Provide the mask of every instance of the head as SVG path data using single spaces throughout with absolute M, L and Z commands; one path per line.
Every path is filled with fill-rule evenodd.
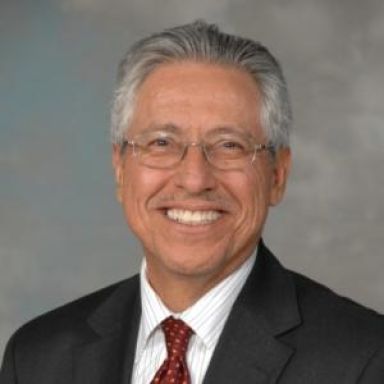
M 278 203 L 283 196 L 290 163 L 289 138 L 291 111 L 285 82 L 279 64 L 264 46 L 251 40 L 222 33 L 217 27 L 201 21 L 170 29 L 140 41 L 133 46 L 120 65 L 118 85 L 113 106 L 111 132 L 113 147 L 113 160 L 117 185 L 117 196 L 123 206 L 128 223 L 143 245 L 147 261 L 149 278 L 156 289 L 172 279 L 187 281 L 200 281 L 207 289 L 221 280 L 242 263 L 252 252 L 260 238 L 269 207 Z M 123 147 L 123 142 L 140 142 L 144 136 L 158 132 L 169 134 L 179 142 L 186 143 L 184 155 L 176 165 L 161 167 L 141 161 L 134 149 Z M 257 144 L 274 149 L 251 153 L 239 162 L 243 165 L 223 168 L 209 157 L 207 148 L 219 138 L 219 147 L 223 139 L 240 137 L 250 147 Z
M 269 141 L 275 148 L 284 147 L 289 147 L 289 139 L 292 120 L 292 113 L 286 83 L 279 63 L 263 45 L 253 40 L 221 32 L 216 25 L 201 21 L 196 22 L 169 29 L 141 40 L 132 46 L 120 63 L 118 74 L 118 83 L 112 108 L 111 129 L 111 141 L 115 144 L 121 143 L 130 124 L 134 108 L 137 91 L 148 75 L 161 65 L 174 62 L 189 61 L 231 66 L 244 71 L 250 75 L 259 88 L 262 97 L 261 104 L 261 111 L 262 127 Z

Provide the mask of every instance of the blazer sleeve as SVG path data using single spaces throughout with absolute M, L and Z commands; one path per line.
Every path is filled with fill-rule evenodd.
M 384 347 L 376 352 L 369 361 L 366 366 L 357 384 L 384 384 Z
M 15 370 L 14 347 L 14 338 L 11 338 L 6 347 L 1 368 L 0 371 L 0 384 L 16 384 L 17 382 Z

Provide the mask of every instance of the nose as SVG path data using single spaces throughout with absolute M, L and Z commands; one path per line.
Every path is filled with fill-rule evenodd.
M 216 182 L 215 176 L 212 167 L 206 158 L 205 154 L 201 145 L 195 143 L 191 143 L 187 147 L 181 162 L 177 168 L 177 173 L 175 176 L 175 181 L 177 186 L 192 194 L 198 194 L 202 192 L 211 190 L 215 188 Z

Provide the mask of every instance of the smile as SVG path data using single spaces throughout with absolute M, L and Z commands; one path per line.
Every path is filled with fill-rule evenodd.
M 204 225 L 212 223 L 219 219 L 221 215 L 221 213 L 215 210 L 195 211 L 179 209 L 168 209 L 166 212 L 166 216 L 170 219 L 179 223 L 189 225 Z

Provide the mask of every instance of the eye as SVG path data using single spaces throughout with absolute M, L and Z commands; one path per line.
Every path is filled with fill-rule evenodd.
M 238 140 L 229 139 L 227 140 L 223 140 L 219 141 L 214 145 L 214 149 L 217 151 L 224 152 L 245 152 L 246 150 L 246 145 L 240 141 Z
M 147 139 L 143 144 L 143 149 L 144 147 L 147 151 L 156 152 L 172 151 L 173 149 L 177 147 L 177 145 L 176 141 L 172 138 L 168 136 L 157 136 L 155 137 L 147 138 Z
M 151 141 L 148 144 L 147 142 L 147 146 L 152 147 L 165 147 L 170 145 L 171 143 L 171 139 L 164 137 L 159 137 L 161 138 L 156 138 Z
M 247 141 L 237 137 L 222 137 L 212 141 L 212 143 L 209 147 L 209 151 L 212 159 L 213 158 L 224 161 L 227 160 L 234 160 L 239 159 L 244 157 L 248 154 L 249 150 L 249 146 L 247 143 Z
M 242 143 L 234 141 L 223 141 L 223 142 L 219 144 L 219 146 L 226 149 L 239 150 L 244 150 L 244 145 L 243 147 Z

